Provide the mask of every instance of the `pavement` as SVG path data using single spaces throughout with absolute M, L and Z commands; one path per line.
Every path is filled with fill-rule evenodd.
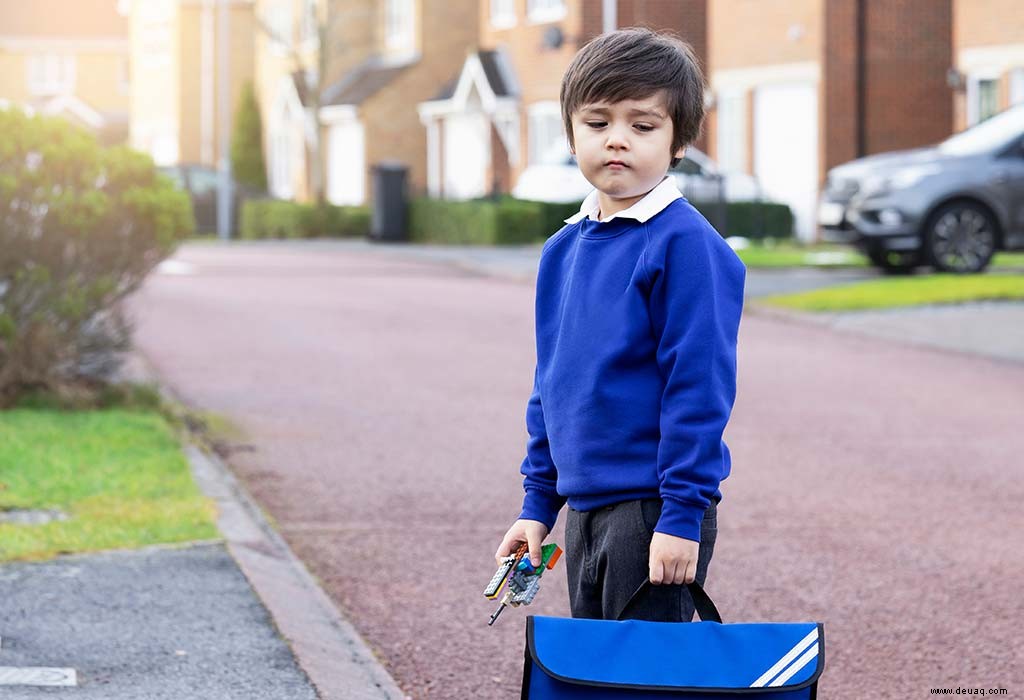
M 231 470 L 404 694 L 415 699 L 517 698 L 525 611 L 511 610 L 488 628 L 492 605 L 479 594 L 493 571 L 493 550 L 520 507 L 525 404 L 533 372 L 533 289 L 528 276 L 495 272 L 525 266 L 526 252 L 488 254 L 486 271 L 468 257 L 438 261 L 439 252 L 335 242 L 187 246 L 131 299 L 137 345 L 167 386 L 191 406 L 229 416 L 246 433 L 229 459 Z M 726 621 L 822 621 L 828 638 L 823 696 L 901 698 L 942 686 L 1024 686 L 1023 600 L 1024 558 L 1013 534 L 1022 530 L 1024 436 L 1019 427 L 1024 368 L 1018 361 L 882 338 L 798 316 L 764 313 L 754 299 L 740 329 L 738 398 L 726 437 L 733 455 L 733 472 L 723 484 L 718 540 L 707 587 Z M 530 610 L 534 614 L 568 615 L 564 571 L 556 567 Z M 791 283 L 773 272 L 764 288 Z M 561 521 L 550 539 L 565 541 Z

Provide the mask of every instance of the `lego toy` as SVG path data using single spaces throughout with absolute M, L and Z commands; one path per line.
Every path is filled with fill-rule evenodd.
M 527 544 L 522 544 L 514 554 L 504 558 L 484 592 L 485 597 L 493 600 L 498 597 L 502 588 L 507 582 L 507 589 L 499 607 L 492 615 L 488 624 L 492 625 L 507 605 L 517 606 L 531 604 L 539 589 L 540 579 L 545 570 L 552 569 L 563 551 L 557 544 L 551 543 L 542 546 L 542 561 L 540 566 L 535 568 L 530 561 Z

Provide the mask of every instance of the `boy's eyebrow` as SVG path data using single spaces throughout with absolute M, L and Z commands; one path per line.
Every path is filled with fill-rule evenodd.
M 665 115 L 657 111 L 636 108 L 629 110 L 629 115 L 652 116 L 661 119 L 667 118 Z M 590 112 L 598 114 L 610 114 L 610 109 L 603 107 L 585 107 L 580 111 L 585 112 Z

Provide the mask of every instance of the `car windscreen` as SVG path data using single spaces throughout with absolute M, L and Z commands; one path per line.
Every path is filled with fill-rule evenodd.
M 990 151 L 1004 146 L 1014 139 L 1024 134 L 1024 104 L 1004 111 L 966 130 L 952 136 L 938 145 L 942 152 L 954 155 L 968 155 Z

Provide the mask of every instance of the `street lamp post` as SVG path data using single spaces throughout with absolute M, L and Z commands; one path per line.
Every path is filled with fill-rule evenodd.
M 219 153 L 219 180 L 217 198 L 217 223 L 218 237 L 222 240 L 229 240 L 231 233 L 231 202 L 232 198 L 231 185 L 230 140 L 230 80 L 230 64 L 229 0 L 218 0 L 218 30 L 217 37 L 218 59 L 218 83 Z

